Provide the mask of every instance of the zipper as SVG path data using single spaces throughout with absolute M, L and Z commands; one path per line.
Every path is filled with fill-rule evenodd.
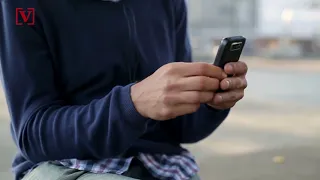
M 129 77 L 130 83 L 138 82 L 137 81 L 138 71 L 140 64 L 138 53 L 139 52 L 137 46 L 137 37 L 135 15 L 133 11 L 124 3 L 122 5 L 124 14 L 127 22 L 129 34 L 129 44 L 125 51 L 126 55 L 127 68 L 129 73 Z

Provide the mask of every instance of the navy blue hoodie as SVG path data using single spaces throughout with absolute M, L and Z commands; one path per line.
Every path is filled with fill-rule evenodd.
M 107 2 L 95 0 L 0 0 L 0 54 L 3 84 L 11 117 L 11 124 L 12 136 L 19 151 L 13 163 L 13 169 L 18 180 L 25 171 L 40 162 L 73 158 L 82 159 L 102 159 L 123 156 L 133 156 L 140 152 L 174 154 L 185 150 L 179 144 L 197 142 L 211 134 L 227 116 L 229 110 L 221 111 L 211 109 L 204 105 L 195 113 L 179 117 L 170 121 L 158 122 L 141 116 L 135 109 L 130 96 L 130 88 L 134 82 L 144 79 L 164 64 L 177 61 L 191 62 L 191 50 L 187 35 L 187 12 L 184 0 L 124 0 L 118 3 Z M 15 12 L 16 8 L 35 8 L 35 25 L 16 25 Z

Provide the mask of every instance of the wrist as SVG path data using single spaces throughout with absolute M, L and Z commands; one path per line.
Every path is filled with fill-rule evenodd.
M 143 101 L 142 104 L 140 100 L 143 94 L 141 91 L 140 83 L 136 83 L 131 86 L 130 95 L 131 95 L 131 99 L 136 110 L 140 115 L 146 118 L 148 118 L 148 115 L 145 113 L 143 112 L 146 112 L 143 107 Z

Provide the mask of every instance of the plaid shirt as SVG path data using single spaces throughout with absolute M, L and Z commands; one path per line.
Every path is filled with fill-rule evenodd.
M 179 155 L 168 156 L 161 154 L 153 155 L 140 153 L 137 158 L 143 163 L 145 167 L 155 178 L 163 180 L 186 180 L 190 179 L 195 176 L 198 171 L 198 167 L 195 161 L 193 156 L 188 152 L 184 152 Z M 134 157 L 123 159 L 108 159 L 97 161 L 79 160 L 73 159 L 60 161 L 61 164 L 66 167 L 90 172 L 95 173 L 112 173 L 121 175 L 128 170 L 131 162 Z

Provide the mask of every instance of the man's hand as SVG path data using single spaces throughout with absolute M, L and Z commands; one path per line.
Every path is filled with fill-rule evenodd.
M 214 92 L 220 88 L 220 81 L 226 78 L 227 76 L 223 70 L 211 64 L 205 63 L 188 63 L 179 62 L 175 63 L 170 63 L 161 67 L 153 74 L 142 81 L 132 86 L 131 91 L 131 97 L 136 109 L 142 116 L 156 120 L 168 120 L 179 116 L 196 112 L 202 103 L 209 103 L 214 97 Z
M 225 65 L 224 70 L 228 75 L 233 75 L 233 77 L 229 77 L 224 79 L 220 82 L 220 88 L 224 91 L 216 93 L 212 101 L 213 102 L 208 103 L 208 105 L 216 109 L 227 109 L 233 107 L 238 101 L 244 97 L 244 91 L 247 86 L 246 74 L 248 69 L 247 65 L 243 62 L 232 62 Z

